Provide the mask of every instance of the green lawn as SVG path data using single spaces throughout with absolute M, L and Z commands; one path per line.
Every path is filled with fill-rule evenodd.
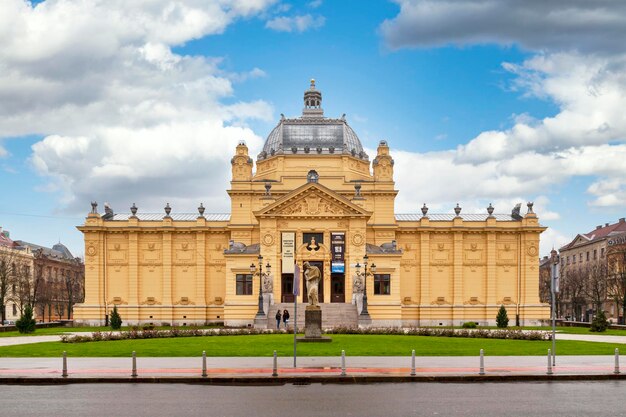
M 70 357 L 125 357 L 136 351 L 138 356 L 171 357 L 200 356 L 204 349 L 209 356 L 271 356 L 275 349 L 280 357 L 293 355 L 293 335 L 283 334 L 271 335 L 219 336 L 110 341 L 106 342 L 70 343 L 53 342 L 1 347 L 0 357 L 59 357 L 65 349 Z M 332 342 L 316 344 L 306 343 L 298 344 L 298 356 L 338 356 L 344 349 L 349 356 L 408 356 L 414 348 L 417 356 L 467 356 L 478 355 L 480 348 L 484 349 L 486 355 L 499 356 L 511 355 L 516 356 L 546 355 L 552 343 L 548 341 L 525 341 L 389 335 L 332 335 Z M 557 341 L 557 351 L 558 355 L 612 355 L 616 347 L 626 353 L 626 345 L 611 343 L 602 343 L 571 341 Z

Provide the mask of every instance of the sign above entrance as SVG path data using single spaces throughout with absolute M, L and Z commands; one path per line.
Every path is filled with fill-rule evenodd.
M 282 232 L 282 273 L 294 273 L 294 263 L 295 241 L 295 232 Z

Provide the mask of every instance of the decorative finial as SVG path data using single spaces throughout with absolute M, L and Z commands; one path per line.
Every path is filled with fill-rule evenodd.
M 266 182 L 264 186 L 265 186 L 265 197 L 271 197 L 271 188 L 272 186 L 270 182 Z
M 456 208 L 455 206 L 454 211 L 457 217 L 460 215 L 462 209 L 459 205 L 459 203 L 457 203 Z
M 534 213 L 533 211 L 533 207 L 534 203 L 532 202 L 528 202 L 527 205 L 528 209 L 527 213 Z
M 203 203 L 200 203 L 200 206 L 198 207 L 198 211 L 200 215 L 200 217 L 204 217 L 205 207 L 204 209 Z
M 166 214 L 166 217 L 170 217 L 171 208 L 169 204 L 170 203 L 167 203 L 164 209 Z
M 310 81 L 310 85 L 311 89 L 315 89 L 315 79 L 311 79 Z
M 98 205 L 96 201 L 92 201 L 91 204 L 92 209 L 91 212 L 93 214 L 97 214 L 97 207 Z
M 429 209 L 424 202 L 422 209 L 421 207 L 421 211 L 423 215 L 423 217 L 426 217 L 427 213 Z
M 487 212 L 488 210 L 489 217 L 493 217 L 492 215 L 494 211 L 494 208 L 491 203 L 490 203 L 488 207 L 487 208 Z
M 133 217 L 136 217 L 136 214 L 138 209 L 135 204 L 134 202 L 130 209 Z
M 354 184 L 355 193 L 354 197 L 357 198 L 361 198 L 361 187 L 362 187 L 361 183 L 358 182 Z

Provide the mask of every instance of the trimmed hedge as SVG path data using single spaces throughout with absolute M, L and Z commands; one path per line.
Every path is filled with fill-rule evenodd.
M 551 334 L 547 332 L 537 331 L 509 330 L 469 329 L 448 329 L 423 327 L 401 328 L 370 328 L 338 327 L 324 332 L 328 334 L 389 335 L 402 335 L 448 337 L 526 340 L 533 340 L 542 341 L 551 340 Z M 236 335 L 281 334 L 288 333 L 284 330 L 258 329 L 207 329 L 191 328 L 185 329 L 173 328 L 167 330 L 135 329 L 119 332 L 94 332 L 89 335 L 62 335 L 60 340 L 64 343 L 77 343 L 97 341 L 106 341 L 136 339 L 171 338 L 176 337 L 190 337 Z

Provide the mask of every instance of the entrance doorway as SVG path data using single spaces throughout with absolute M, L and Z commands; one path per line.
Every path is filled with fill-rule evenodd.
M 282 274 L 281 279 L 281 302 L 286 303 L 294 303 L 293 287 L 293 283 L 294 279 L 293 274 Z
M 324 278 L 323 262 L 319 261 L 309 261 L 309 265 L 318 267 L 320 271 L 321 277 L 318 287 L 318 302 L 323 304 L 324 300 L 324 293 L 323 276 Z M 308 303 L 307 289 L 306 284 L 306 280 L 304 277 L 304 272 L 303 270 L 302 281 L 302 300 L 304 303 Z
M 330 298 L 331 303 L 345 303 L 345 274 L 332 274 L 331 277 L 331 300 Z

